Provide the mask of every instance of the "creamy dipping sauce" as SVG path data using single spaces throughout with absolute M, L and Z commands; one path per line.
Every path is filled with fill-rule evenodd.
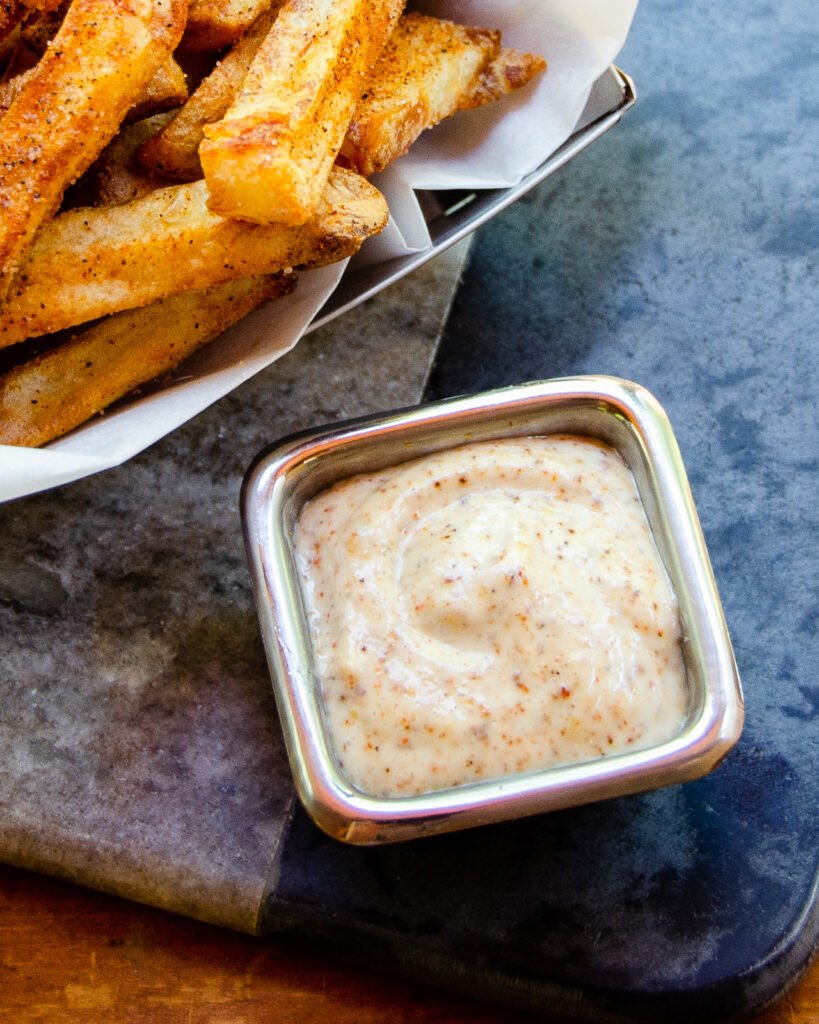
M 296 550 L 330 735 L 341 772 L 362 792 L 376 796 L 412 795 L 653 746 L 677 734 L 686 714 L 687 694 L 677 603 L 652 537 L 631 473 L 615 450 L 585 437 L 548 436 L 475 443 L 338 483 L 305 505 L 296 527 Z

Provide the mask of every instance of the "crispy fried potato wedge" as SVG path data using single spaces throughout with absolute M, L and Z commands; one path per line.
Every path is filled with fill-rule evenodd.
M 107 318 L 49 352 L 0 376 L 0 443 L 36 447 L 62 435 L 82 423 L 136 387 L 176 367 L 181 361 L 262 303 L 291 291 L 295 275 L 273 275 L 239 280 L 202 290 L 185 292 L 136 310 L 127 310 Z
M 138 307 L 183 290 L 206 287 L 232 279 L 330 263 L 353 254 L 367 237 L 380 231 L 388 220 L 386 201 L 374 187 L 353 172 L 335 168 L 316 213 L 304 226 L 254 225 L 218 216 L 208 209 L 205 181 L 159 189 L 133 202 L 99 209 L 78 209 L 61 214 L 45 226 L 32 247 L 0 315 L 0 347 L 46 333 L 51 333 L 122 309 Z
M 464 26 L 415 13 L 404 15 L 383 51 L 357 107 L 341 150 L 340 162 L 368 176 L 380 171 L 406 152 L 421 132 L 461 109 L 487 102 L 521 86 L 545 66 L 545 62 L 531 55 L 501 49 L 500 32 Z
M 156 175 L 175 181 L 194 181 L 203 176 L 198 153 L 205 126 L 223 117 L 242 85 L 255 55 L 274 22 L 279 5 L 275 4 L 260 16 L 236 44 L 203 80 L 171 122 L 141 147 L 138 158 L 145 168 Z
M 221 121 L 205 127 L 199 152 L 214 212 L 263 224 L 277 222 L 294 225 L 304 223 L 316 207 L 367 77 L 401 12 L 404 0 L 291 0 L 282 7 L 273 26 L 254 58 L 239 95 Z
M 546 70 L 547 62 L 540 56 L 510 48 L 502 48 L 483 70 L 473 88 L 460 99 L 458 109 L 463 111 L 495 101 L 527 84 L 532 78 Z
M 46 11 L 30 10 L 18 4 L 19 21 L 12 31 L 4 36 L 0 32 L 0 58 L 4 64 L 3 79 L 7 81 L 32 68 L 36 65 L 60 27 L 69 4 L 69 0 L 62 0 L 54 9 Z
M 0 83 L 0 114 L 4 113 L 11 105 L 14 100 L 23 90 L 28 82 L 32 77 L 35 69 L 31 68 L 1 82 Z
M 126 120 L 130 122 L 143 119 L 155 114 L 181 106 L 188 98 L 188 90 L 185 76 L 181 68 L 171 56 L 161 66 L 145 87 L 127 114 Z M 5 112 L 34 76 L 36 68 L 31 68 L 12 77 L 0 82 L 0 113 Z
M 21 6 L 18 0 L 0 0 L 0 54 L 4 59 L 13 49 L 19 37 L 19 30 L 21 14 Z
M 184 73 L 174 59 L 169 57 L 147 84 L 127 114 L 126 121 L 141 120 L 153 114 L 162 112 L 185 103 L 188 97 L 188 91 Z M 17 96 L 25 89 L 36 73 L 36 66 L 0 82 L 0 113 L 5 112 Z
M 133 201 L 154 191 L 162 186 L 143 169 L 136 159 L 136 153 L 141 145 L 169 122 L 173 116 L 173 112 L 164 112 L 124 126 L 92 166 L 78 185 L 82 205 L 93 206 L 111 206 Z
M 15 29 L 19 22 L 20 16 L 20 3 L 16 0 L 0 0 L 0 39 L 4 39 Z
M 368 176 L 382 169 L 405 152 L 421 132 L 458 110 L 458 98 L 473 88 L 481 71 L 498 52 L 501 44 L 500 32 L 467 27 L 424 15 L 413 13 L 403 16 L 383 51 L 356 109 L 342 148 L 342 161 Z
M 159 67 L 128 112 L 127 121 L 141 120 L 150 116 L 179 107 L 188 100 L 189 94 L 186 79 L 181 67 L 172 57 L 168 57 Z
M 64 4 L 64 0 L 21 0 L 22 5 L 29 10 L 47 14 L 54 11 Z
M 31 9 L 24 17 L 21 23 L 20 43 L 38 57 L 44 53 L 49 43 L 55 36 L 66 14 L 69 4 L 69 0 L 58 0 L 50 5 Z
M 31 9 L 19 0 L 0 0 L 0 59 L 4 66 L 3 77 L 9 78 L 34 66 L 59 27 L 70 0 L 59 0 L 48 10 Z
M 174 48 L 183 30 L 187 0 L 73 0 L 54 42 L 49 46 L 28 82 L 0 120 L 0 195 L 4 207 L 0 224 L 0 299 L 4 298 L 21 257 L 42 222 L 55 211 L 66 187 L 83 173 L 110 140 L 132 104 Z
M 383 169 L 404 153 L 423 130 L 458 111 L 482 105 L 520 88 L 547 67 L 544 59 L 538 56 L 499 46 L 500 34 L 486 30 L 465 28 L 447 21 L 410 14 L 402 17 L 364 90 L 342 148 L 339 162 L 368 176 Z M 233 101 L 272 20 L 273 14 L 261 17 L 201 84 L 169 125 L 144 144 L 137 158 L 152 173 L 172 180 L 191 181 L 203 176 L 198 151 L 206 125 L 221 119 Z
M 188 20 L 182 44 L 185 49 L 192 52 L 217 51 L 237 41 L 259 16 L 273 5 L 279 6 L 280 0 L 191 0 Z
M 51 10 L 41 12 L 37 10 L 27 11 L 23 7 L 23 14 L 12 50 L 6 62 L 0 89 L 0 112 L 5 112 L 29 80 L 33 77 L 34 69 L 62 23 L 67 7 L 65 0 L 60 0 L 60 5 Z
M 20 5 L 18 0 L 0 0 L 0 32 L 4 36 L 18 24 L 19 19 Z

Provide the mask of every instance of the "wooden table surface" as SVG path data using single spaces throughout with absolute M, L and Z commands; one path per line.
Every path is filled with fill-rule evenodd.
M 315 948 L 297 948 L 278 941 L 254 939 L 13 868 L 0 866 L 0 1019 L 19 1024 L 30 1022 L 104 1024 L 247 1024 L 276 1020 L 276 1024 L 348 1024 L 522 1024 L 533 1019 L 438 991 L 377 975 L 339 963 Z M 815 1024 L 819 1019 L 819 967 L 817 963 L 801 983 L 776 1006 L 758 1017 L 756 1024 Z

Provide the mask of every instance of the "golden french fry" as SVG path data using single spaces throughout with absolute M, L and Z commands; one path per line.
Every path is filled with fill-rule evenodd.
M 131 121 L 139 120 L 184 104 L 188 97 L 187 85 L 183 71 L 173 58 L 168 58 L 148 83 L 129 111 L 126 120 Z M 34 76 L 36 68 L 31 68 L 1 82 L 0 83 L 0 113 L 5 112 Z
M 0 58 L 7 67 L 19 39 L 19 31 L 18 10 L 13 0 L 0 0 Z
M 60 330 L 122 309 L 138 307 L 183 290 L 206 287 L 232 279 L 330 263 L 353 254 L 367 237 L 383 229 L 389 214 L 382 195 L 359 175 L 335 168 L 315 215 L 304 226 L 254 225 L 216 215 L 207 208 L 207 190 L 204 181 L 161 188 L 128 204 L 95 209 L 78 209 L 61 214 L 45 225 L 32 247 L 0 314 L 0 348 L 31 337 Z
M 533 77 L 546 69 L 547 63 L 542 57 L 510 48 L 502 48 L 483 70 L 473 88 L 460 98 L 458 109 L 463 110 L 474 108 L 499 99 L 527 84 Z
M 181 106 L 188 98 L 189 94 L 185 76 L 180 66 L 172 57 L 168 57 L 160 66 L 145 87 L 130 109 L 127 116 L 128 121 L 141 120 L 150 116 Z
M 291 291 L 294 275 L 274 275 L 234 281 L 210 288 L 182 293 L 136 310 L 126 310 L 104 320 L 51 351 L 0 375 L 0 443 L 36 447 L 66 433 L 138 386 L 166 372 L 264 302 Z
M 61 27 L 28 81 L 0 120 L 0 194 L 4 206 L 0 225 L 0 300 L 4 297 L 21 258 L 41 224 L 54 212 L 67 185 L 82 174 L 112 137 L 129 108 L 176 45 L 184 24 L 187 0 L 73 0 Z
M 0 85 L 0 111 L 4 112 L 17 94 L 25 80 L 24 74 L 34 68 L 61 24 L 65 11 L 61 9 L 47 12 L 30 11 L 20 2 L 9 0 L 0 0 L 0 59 L 3 65 L 2 81 Z M 60 1 L 65 7 L 65 0 Z
M 266 9 L 270 8 L 272 0 L 191 0 L 188 20 L 183 39 L 183 47 L 190 52 L 213 51 L 220 50 L 236 41 Z
M 11 25 L 5 20 L 2 11 L 10 6 L 6 0 L 0 0 L 0 52 L 4 65 L 3 79 L 8 80 L 34 67 L 59 29 L 69 4 L 69 0 L 60 0 L 50 7 L 32 8 L 19 1 L 13 14 L 17 21 L 17 25 Z
M 496 100 L 521 87 L 547 66 L 542 57 L 499 46 L 500 34 L 409 13 L 402 17 L 365 87 L 341 150 L 340 162 L 368 176 L 382 169 L 405 152 L 423 130 L 456 112 Z M 143 145 L 137 158 L 151 172 L 173 180 L 192 181 L 203 175 L 198 152 L 205 126 L 221 118 L 229 108 L 272 21 L 272 16 L 260 18 L 201 84 L 171 122 Z
M 22 91 L 33 75 L 35 69 L 31 68 L 1 82 L 0 83 L 0 114 L 4 113 L 11 105 L 13 101 Z
M 149 116 L 182 105 L 188 97 L 187 85 L 183 71 L 173 58 L 169 57 L 161 66 L 145 87 L 127 114 L 126 121 L 140 120 Z M 14 99 L 23 92 L 36 73 L 36 67 L 32 67 L 12 77 L 0 82 L 0 113 L 5 112 L 11 105 Z
M 5 63 L 2 82 L 0 82 L 0 111 L 4 112 L 26 84 L 33 76 L 35 67 L 57 32 L 63 20 L 67 4 L 62 0 L 58 9 L 41 11 L 22 8 L 23 16 L 19 24 L 19 29 L 15 36 L 13 47 Z
M 52 12 L 64 5 L 64 0 L 21 0 L 22 5 L 29 10 L 47 14 Z
M 354 114 L 341 150 L 340 162 L 368 176 L 380 171 L 406 152 L 421 132 L 461 109 L 486 102 L 522 85 L 546 65 L 541 59 L 500 48 L 500 32 L 465 26 L 411 12 L 402 17 L 381 55 Z
M 138 158 L 142 165 L 153 173 L 174 181 L 193 181 L 203 176 L 198 153 L 205 125 L 218 120 L 225 114 L 243 83 L 255 54 L 271 27 L 278 11 L 279 4 L 275 4 L 260 16 L 235 45 L 204 79 L 170 123 L 145 143 L 139 151 Z
M 291 0 L 281 8 L 275 23 L 257 52 L 237 98 L 221 121 L 205 127 L 199 152 L 214 212 L 259 223 L 303 224 L 317 205 L 367 76 L 402 11 L 403 0 Z
M 0 0 L 0 39 L 4 39 L 19 23 L 20 9 L 20 3 L 16 0 Z
M 403 16 L 383 51 L 356 109 L 341 150 L 343 162 L 369 175 L 381 170 L 405 152 L 422 131 L 457 110 L 458 97 L 472 87 L 481 71 L 500 49 L 500 32 L 483 29 L 474 29 L 432 17 L 412 13 Z
M 70 0 L 57 0 L 49 5 L 45 5 L 30 8 L 21 22 L 20 41 L 21 46 L 29 49 L 31 53 L 39 57 L 45 52 L 46 48 L 57 32 L 65 16 Z
M 174 113 L 164 112 L 124 126 L 92 166 L 78 185 L 83 206 L 111 206 L 133 201 L 156 190 L 161 185 L 143 169 L 136 159 L 136 152 L 142 144 L 168 123 Z

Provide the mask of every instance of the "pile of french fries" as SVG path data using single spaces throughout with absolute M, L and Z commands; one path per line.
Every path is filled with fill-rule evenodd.
M 368 179 L 402 155 L 423 131 L 452 114 L 499 98 L 525 84 L 546 67 L 542 58 L 505 48 L 497 31 L 462 26 L 405 10 L 402 0 L 0 0 L 0 319 L 0 347 L 7 367 L 0 374 L 0 443 L 37 447 L 59 437 L 146 382 L 162 375 L 257 306 L 292 290 L 296 272 L 345 259 L 388 222 L 387 203 Z

